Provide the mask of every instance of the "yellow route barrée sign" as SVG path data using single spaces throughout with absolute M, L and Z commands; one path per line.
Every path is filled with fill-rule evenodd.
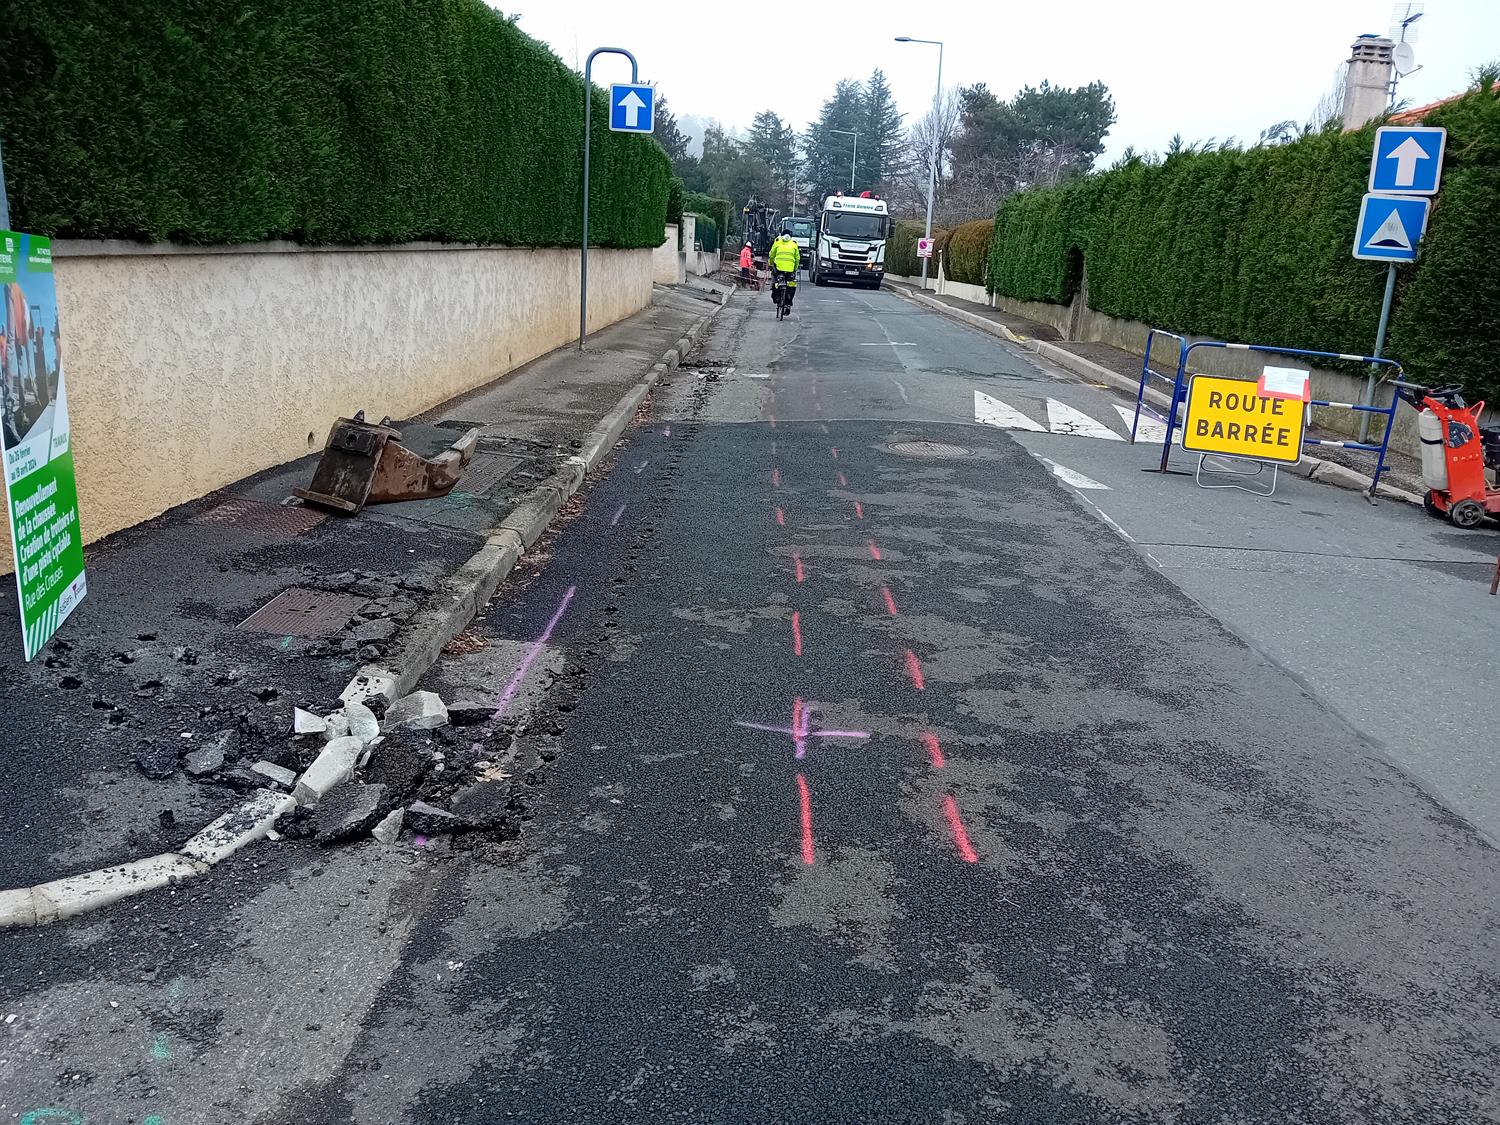
M 1301 457 L 1305 414 L 1303 402 L 1282 398 L 1265 397 L 1259 394 L 1255 383 L 1237 379 L 1194 374 L 1189 385 L 1183 447 L 1186 451 L 1222 454 L 1294 465 Z

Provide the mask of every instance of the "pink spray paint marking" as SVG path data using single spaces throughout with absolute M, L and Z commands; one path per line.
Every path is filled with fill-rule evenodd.
M 809 790 L 804 777 L 799 772 L 797 779 L 799 789 L 801 832 L 801 852 L 804 865 L 814 865 L 814 850 Z
M 793 554 L 796 570 L 796 581 L 800 583 L 804 580 L 804 568 L 800 556 Z
M 770 416 L 770 424 L 772 428 L 776 428 L 776 421 L 774 416 Z
M 855 501 L 855 510 L 857 518 L 863 518 L 862 506 L 860 502 Z
M 564 613 L 569 603 L 576 592 L 576 585 L 569 588 L 542 635 L 529 646 L 519 667 L 507 685 L 499 700 L 491 721 L 498 720 L 503 714 L 511 699 L 519 687 L 531 665 L 542 650 Z
M 775 455 L 777 450 L 776 449 L 776 442 L 773 440 L 771 450 L 772 454 Z
M 779 468 L 773 470 L 773 487 L 779 487 Z
M 844 474 L 840 473 L 839 478 L 841 486 L 847 487 L 847 483 Z
M 892 617 L 897 616 L 897 609 L 892 595 L 888 587 L 882 587 L 882 592 L 887 610 Z
M 838 456 L 837 449 L 831 447 L 832 455 L 836 460 Z
M 619 507 L 611 520 L 610 525 L 612 527 L 617 525 L 626 508 L 626 504 L 622 503 Z
M 936 768 L 943 768 L 945 764 L 945 758 L 938 740 L 934 734 L 927 732 L 922 735 L 922 740 L 927 750 L 931 764 Z
M 923 676 L 918 659 L 910 649 L 905 652 L 905 663 L 907 672 L 917 690 L 924 690 Z
M 779 506 L 776 510 L 776 516 L 778 524 L 784 526 L 785 524 L 784 515 L 782 510 Z
M 953 797 L 949 795 L 944 797 L 943 809 L 956 845 L 963 860 L 969 863 L 977 862 L 977 855 L 971 844 Z
M 664 435 L 670 437 L 671 431 L 670 426 L 666 426 L 663 431 Z
M 820 428 L 824 434 L 828 434 L 829 431 L 826 425 L 820 423 Z
M 879 561 L 882 557 L 878 549 L 871 539 L 869 542 L 869 549 L 872 556 L 875 560 Z
M 792 618 L 792 626 L 794 645 L 794 654 L 798 656 L 802 655 L 802 638 L 800 626 L 800 612 L 794 611 Z
M 793 740 L 795 758 L 800 759 L 805 758 L 808 741 L 815 738 L 836 738 L 869 739 L 869 732 L 836 730 L 811 730 L 811 718 L 817 704 L 806 704 L 799 698 L 794 700 L 793 720 L 790 728 L 736 719 L 735 725 L 745 728 L 786 735 Z
M 426 835 L 417 834 L 413 840 L 413 846 L 418 848 L 425 847 L 426 843 Z

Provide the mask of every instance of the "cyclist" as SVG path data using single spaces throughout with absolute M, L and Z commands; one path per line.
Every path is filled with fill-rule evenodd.
M 789 312 L 794 298 L 797 282 L 797 274 L 800 262 L 800 248 L 788 232 L 783 232 L 772 244 L 769 254 L 769 264 L 774 273 L 775 285 L 784 287 L 783 305 L 785 310 Z

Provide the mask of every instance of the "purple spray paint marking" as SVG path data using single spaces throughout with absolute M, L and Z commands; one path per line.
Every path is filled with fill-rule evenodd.
M 610 522 L 611 527 L 617 525 L 626 508 L 626 504 L 622 503 L 617 510 Z
M 670 426 L 666 426 L 663 431 L 664 435 L 670 437 L 671 431 Z
M 519 687 L 529 668 L 546 644 L 576 591 L 576 585 L 568 589 L 561 603 L 541 636 L 529 646 L 520 665 L 500 697 L 491 721 L 497 720 L 501 717 L 513 695 Z
M 806 704 L 799 698 L 794 700 L 793 719 L 791 727 L 781 727 L 741 720 L 737 720 L 735 724 L 742 727 L 787 735 L 793 740 L 795 758 L 802 759 L 806 756 L 807 743 L 810 738 L 844 738 L 867 739 L 871 736 L 868 732 L 852 731 L 810 731 L 811 715 L 817 704 Z

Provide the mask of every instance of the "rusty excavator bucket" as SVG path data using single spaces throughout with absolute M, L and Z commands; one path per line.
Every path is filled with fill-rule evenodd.
M 389 416 L 377 425 L 366 422 L 362 409 L 353 419 L 341 418 L 334 423 L 309 488 L 293 490 L 304 501 L 347 514 L 356 514 L 366 505 L 444 496 L 456 485 L 473 456 L 479 431 L 471 429 L 431 461 L 401 446 L 401 433 L 390 426 Z

